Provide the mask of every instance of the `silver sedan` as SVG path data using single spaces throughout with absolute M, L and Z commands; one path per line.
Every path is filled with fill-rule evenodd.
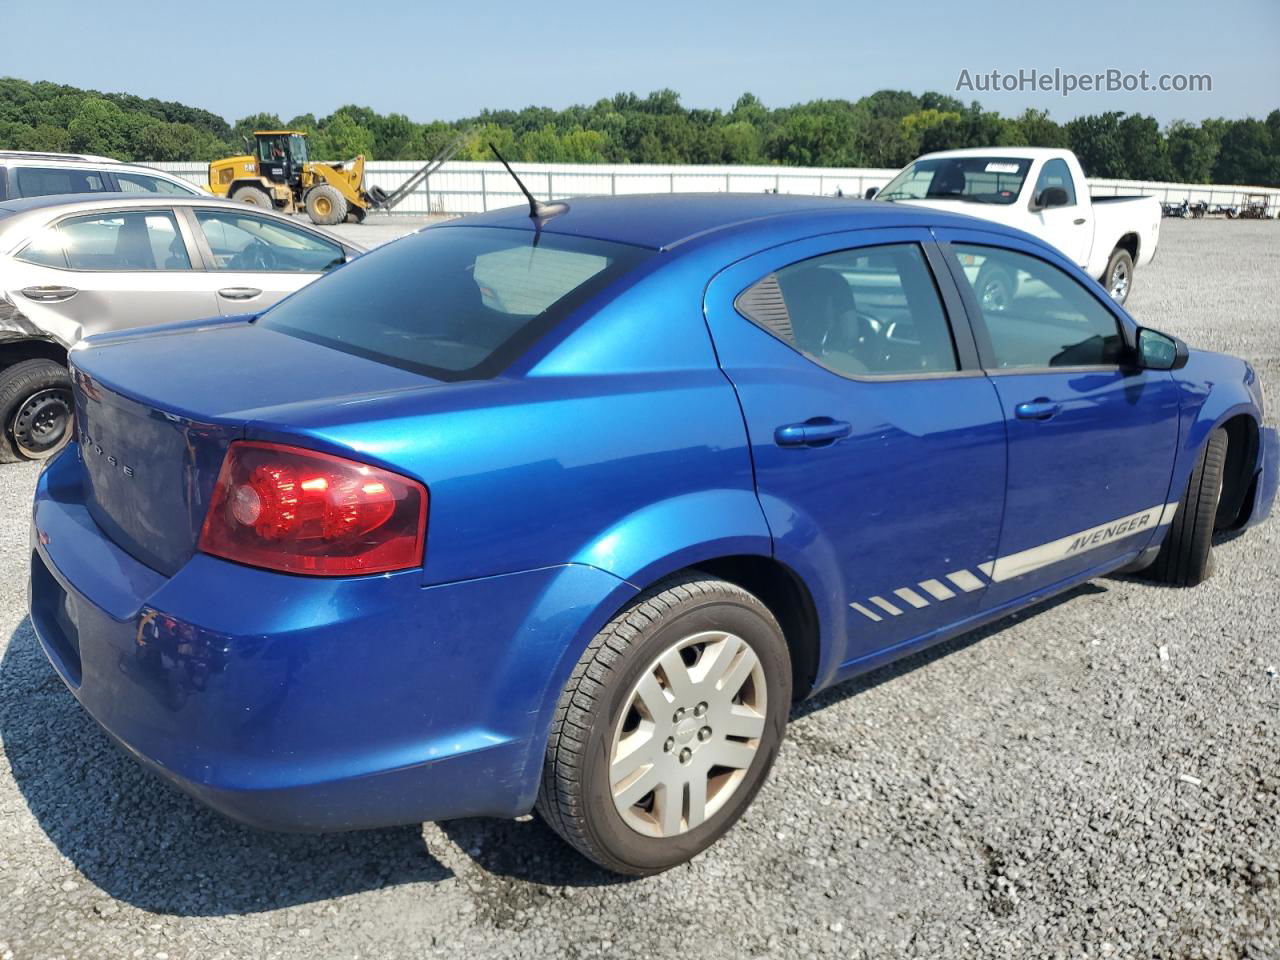
M 310 281 L 362 252 L 360 247 L 286 216 L 208 197 L 95 194 L 39 197 L 0 202 L 0 460 L 43 459 L 59 449 L 68 437 L 71 397 L 65 364 L 68 350 L 84 337 L 103 332 L 217 315 L 259 312 Z

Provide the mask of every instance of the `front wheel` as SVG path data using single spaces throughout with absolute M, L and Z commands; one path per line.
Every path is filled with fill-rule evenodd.
M 329 184 L 322 184 L 312 188 L 306 195 L 305 206 L 308 215 L 313 222 L 320 225 L 333 225 L 341 223 L 345 220 L 348 210 L 347 200 L 338 189 Z
M 574 671 L 558 703 L 537 805 L 544 820 L 582 854 L 611 871 L 636 876 L 656 873 L 687 861 L 709 847 L 737 821 L 768 775 L 784 733 L 791 702 L 790 661 L 786 642 L 776 619 L 756 597 L 731 583 L 694 575 L 661 583 L 636 599 L 593 639 Z
M 0 449 L 0 462 L 47 459 L 63 447 L 70 438 L 73 406 L 70 377 L 65 366 L 49 359 L 33 359 L 17 363 L 0 372 Z
M 1133 258 L 1128 251 L 1122 248 L 1116 248 L 1110 256 L 1103 275 L 1103 285 L 1114 302 L 1123 305 L 1126 301 L 1132 287 L 1134 270 Z
M 1172 523 L 1155 561 L 1145 574 L 1152 579 L 1176 586 L 1196 586 L 1212 574 L 1212 539 L 1223 487 L 1228 440 L 1225 430 L 1217 429 L 1210 436 L 1192 473 L 1184 496 L 1177 509 Z

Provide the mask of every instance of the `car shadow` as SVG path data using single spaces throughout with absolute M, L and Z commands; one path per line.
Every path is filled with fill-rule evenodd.
M 35 819 L 57 848 L 90 881 L 112 897 L 151 912 L 189 916 L 223 915 L 265 911 L 408 883 L 437 882 L 453 874 L 427 851 L 420 826 L 323 835 L 269 833 L 242 826 L 208 809 L 141 768 L 107 737 L 75 700 L 44 657 L 27 619 L 13 633 L 0 665 L 0 739 L 14 779 Z
M 408 883 L 434 883 L 455 875 L 427 850 L 419 825 L 339 834 L 274 834 L 242 826 L 205 807 L 141 768 L 117 747 L 77 703 L 45 659 L 27 619 L 14 631 L 0 666 L 0 736 L 15 782 L 44 832 L 87 879 L 115 898 L 153 912 L 197 916 L 259 912 Z M 539 819 L 504 820 L 473 818 L 440 823 L 441 830 L 473 866 L 490 876 L 556 887 L 597 887 L 629 882 L 576 854 Z M 794 720 L 890 681 L 1002 631 L 1019 619 L 1087 595 L 1107 592 L 1105 587 L 1089 582 L 1038 605 L 859 676 L 796 706 Z
M 999 633 L 1026 617 L 1040 614 L 1079 597 L 1107 593 L 1106 587 L 1094 581 L 1089 581 L 1048 599 L 1027 607 L 973 631 L 936 644 L 925 649 L 874 669 L 828 689 L 795 706 L 790 717 L 794 721 L 829 706 L 868 691 Z

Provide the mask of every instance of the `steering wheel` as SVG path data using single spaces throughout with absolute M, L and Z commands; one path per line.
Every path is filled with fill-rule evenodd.
M 279 264 L 278 257 L 275 250 L 268 244 L 261 240 L 255 238 L 240 251 L 233 260 L 233 266 L 241 269 L 262 270 L 267 271 L 277 269 Z
M 880 346 L 885 335 L 885 326 L 881 320 L 870 314 L 855 310 L 851 316 L 853 323 L 843 323 L 825 332 L 820 345 L 822 356 L 835 352 L 851 355 L 861 360 L 870 369 L 874 369 L 874 361 L 880 357 Z

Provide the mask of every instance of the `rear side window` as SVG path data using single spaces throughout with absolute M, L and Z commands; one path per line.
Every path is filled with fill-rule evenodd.
M 486 378 L 501 371 L 577 306 L 653 254 L 641 248 L 570 236 L 495 228 L 447 227 L 423 230 L 352 261 L 269 310 L 258 320 L 263 326 L 375 360 L 448 380 Z
M 152 193 L 170 195 L 190 196 L 199 195 L 198 191 L 159 177 L 141 174 L 116 172 L 116 177 L 120 191 L 127 193 Z
M 825 368 L 842 375 L 857 377 L 942 373 L 959 369 L 948 322 L 930 271 L 918 244 L 898 244 L 842 251 L 795 263 L 768 275 L 738 297 L 736 306 L 741 313 Z
M 104 174 L 97 171 L 58 167 L 52 168 L 18 167 L 11 171 L 16 187 L 14 197 L 29 197 L 66 194 L 106 192 L 111 189 Z
M 191 265 L 186 247 L 172 214 L 166 211 L 141 211 L 103 214 L 65 219 L 59 225 L 41 230 L 20 253 L 17 258 L 39 265 L 88 271 L 144 271 L 189 270 Z
M 972 285 L 990 343 L 995 367 L 1001 369 L 1094 366 L 1113 366 L 1123 358 L 1124 344 L 1117 319 L 1097 298 L 1074 278 L 1057 267 L 1029 255 L 997 247 L 957 244 L 953 245 L 966 279 Z

